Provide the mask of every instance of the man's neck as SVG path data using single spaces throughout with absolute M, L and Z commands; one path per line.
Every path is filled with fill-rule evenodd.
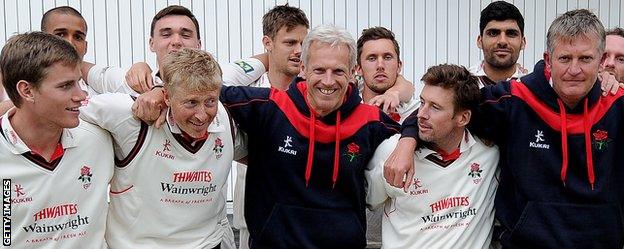
M 379 95 L 382 95 L 373 91 L 366 86 L 363 89 L 362 93 L 362 97 L 363 103 L 367 103 L 373 98 Z
M 20 138 L 28 147 L 31 151 L 35 151 L 47 160 L 49 160 L 54 152 L 60 140 L 63 130 L 63 128 L 49 124 L 38 122 L 40 119 L 29 112 L 17 109 L 14 115 L 9 118 L 11 125 Z
M 516 68 L 516 64 L 513 65 L 513 66 L 506 69 L 501 69 L 492 67 L 492 66 L 485 62 L 483 66 L 484 71 L 487 77 L 493 81 L 495 82 L 502 81 L 506 80 L 512 77 L 515 73 L 517 69 Z
M 268 74 L 269 81 L 272 87 L 277 89 L 284 90 L 288 89 L 288 87 L 293 78 L 297 76 L 296 75 L 292 76 L 293 75 L 288 75 L 276 70 L 270 70 L 274 67 L 270 67 Z

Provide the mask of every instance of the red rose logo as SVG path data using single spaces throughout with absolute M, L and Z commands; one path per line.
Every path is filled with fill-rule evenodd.
M 593 133 L 594 140 L 599 141 L 603 141 L 607 139 L 608 137 L 608 132 L 606 131 L 601 130 L 597 130 L 597 131 Z
M 83 166 L 80 171 L 80 174 L 83 175 L 89 175 L 90 173 L 90 167 L 84 166 Z
M 608 132 L 603 130 L 596 130 L 592 135 L 594 139 L 594 141 L 592 143 L 596 149 L 601 150 L 602 150 L 608 147 L 608 143 L 612 140 L 608 138 Z
M 347 151 L 346 155 L 350 158 L 349 159 L 350 162 L 358 156 L 360 152 L 360 148 L 359 145 L 358 145 L 353 142 L 347 145 Z
M 80 180 L 84 183 L 92 181 L 91 180 L 92 175 L 90 171 L 90 167 L 86 166 L 83 166 L 80 170 L 80 176 L 77 178 Z M 86 190 L 86 187 L 85 188 Z

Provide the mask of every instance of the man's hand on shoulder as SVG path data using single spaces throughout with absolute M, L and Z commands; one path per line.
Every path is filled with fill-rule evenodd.
M 149 91 L 154 86 L 153 83 L 152 71 L 148 64 L 144 62 L 140 62 L 133 64 L 126 74 L 125 76 L 126 82 L 128 86 L 138 93 L 145 93 Z
M 406 193 L 413 181 L 414 171 L 414 153 L 416 146 L 416 142 L 415 138 L 405 137 L 400 139 L 397 145 L 384 164 L 384 176 L 387 182 L 391 185 L 398 188 L 403 188 Z
M 607 72 L 601 72 L 600 74 L 599 72 L 599 77 L 601 84 L 602 96 L 607 96 L 608 94 L 615 95 L 617 92 L 619 88 L 624 88 L 624 84 L 617 81 L 614 75 L 611 74 Z
M 164 92 L 162 87 L 157 87 L 148 92 L 142 94 L 137 98 L 132 107 L 133 114 L 136 118 L 141 120 L 147 123 L 151 124 L 155 122 L 156 127 L 159 128 L 165 122 L 166 112 L 167 108 L 166 108 Z

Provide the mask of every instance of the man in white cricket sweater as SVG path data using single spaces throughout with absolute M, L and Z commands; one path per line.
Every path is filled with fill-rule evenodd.
M 406 192 L 387 183 L 383 173 L 383 165 L 397 143 L 399 135 L 390 138 L 380 145 L 370 163 L 366 176 L 369 183 L 367 202 L 374 207 L 382 206 L 384 214 L 382 224 L 382 248 L 486 248 L 490 246 L 494 216 L 494 198 L 498 183 L 495 177 L 499 155 L 498 147 L 489 147 L 469 132 L 465 127 L 470 121 L 473 108 L 477 105 L 479 98 L 478 79 L 470 74 L 464 67 L 452 65 L 440 65 L 429 68 L 422 79 L 425 85 L 420 95 L 421 103 L 417 116 L 419 127 L 419 146 L 415 152 L 415 173 L 412 185 L 408 187 Z
M 110 131 L 114 139 L 116 160 L 115 175 L 111 184 L 111 205 L 107 227 L 106 239 L 111 248 L 235 248 L 232 231 L 226 217 L 227 178 L 234 158 L 245 156 L 244 148 L 240 151 L 237 136 L 228 114 L 219 101 L 221 82 L 221 70 L 212 56 L 207 52 L 185 48 L 180 51 L 169 54 L 161 67 L 167 108 L 166 126 L 156 128 L 133 118 L 131 107 L 134 101 L 129 94 L 104 94 L 93 96 L 88 105 L 83 107 L 81 117 Z
M 110 135 L 105 131 L 78 119 L 79 109 L 86 96 L 79 86 L 81 57 L 71 44 L 53 35 L 40 32 L 15 35 L 7 41 L 0 56 L 0 71 L 2 75 L 2 83 L 15 106 L 0 118 L 0 177 L 3 181 L 5 209 L 3 220 L 12 222 L 5 227 L 3 245 L 19 248 L 107 248 L 104 237 L 108 206 L 107 197 L 107 187 L 113 173 L 113 149 Z

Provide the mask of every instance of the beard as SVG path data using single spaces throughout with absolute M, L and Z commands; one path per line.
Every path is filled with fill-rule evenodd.
M 513 54 L 507 59 L 500 60 L 492 53 L 485 56 L 485 60 L 488 64 L 497 69 L 508 69 L 514 66 L 515 66 L 516 63 L 518 59 L 519 55 L 513 55 Z
M 385 83 L 365 82 L 366 86 L 372 91 L 377 94 L 383 94 L 395 84 L 393 83 Z

